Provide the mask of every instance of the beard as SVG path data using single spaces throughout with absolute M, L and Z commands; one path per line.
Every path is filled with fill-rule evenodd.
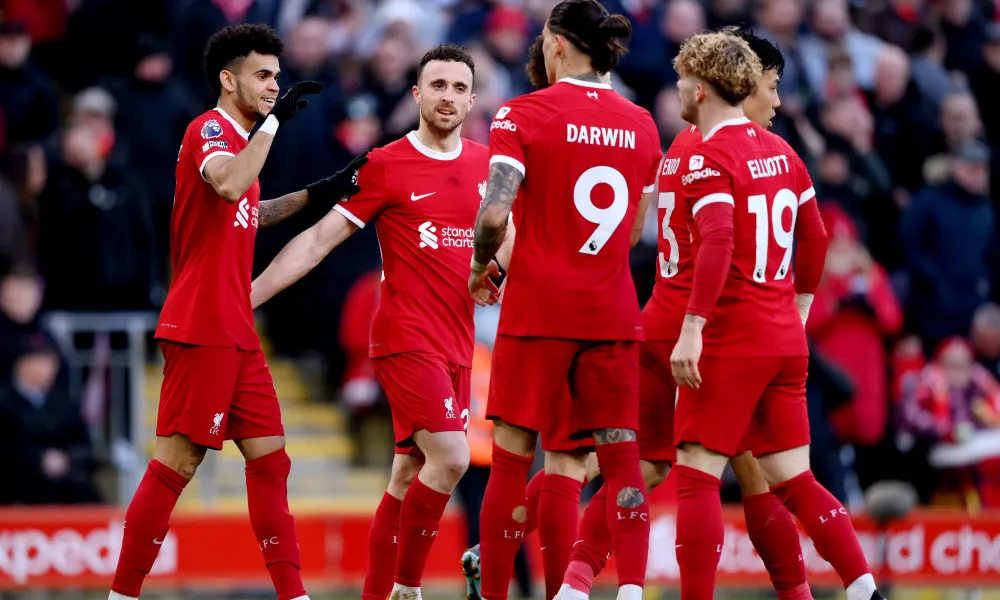
M 546 88 L 550 85 L 544 59 L 544 55 L 542 49 L 542 37 L 540 34 L 529 49 L 529 59 L 526 66 L 526 70 L 529 80 L 533 87 L 538 90 Z
M 455 114 L 451 122 L 443 122 L 437 112 L 440 105 L 436 105 L 428 108 L 421 106 L 420 111 L 421 118 L 427 125 L 432 130 L 442 134 L 448 134 L 461 126 L 464 120 L 454 108 Z
M 258 108 L 258 102 L 257 102 L 246 94 L 242 85 L 237 80 L 236 89 L 236 104 L 247 114 L 254 114 L 258 120 L 264 119 L 267 115 L 260 112 Z

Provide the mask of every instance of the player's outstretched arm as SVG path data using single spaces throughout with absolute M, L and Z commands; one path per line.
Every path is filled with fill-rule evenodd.
M 319 210 L 328 210 L 339 201 L 352 196 L 361 190 L 357 184 L 358 170 L 368 162 L 368 151 L 355 158 L 342 169 L 331 176 L 309 185 L 305 189 L 271 200 L 261 201 L 259 208 L 259 227 L 264 228 L 274 225 L 295 214 L 308 204 L 319 207 Z
M 265 270 L 252 282 L 251 295 L 251 306 L 255 309 L 281 291 L 297 281 L 315 267 L 331 251 L 359 228 L 338 211 L 330 211 L 323 219 L 291 240 L 279 253 Z
M 505 238 L 511 208 L 523 180 L 523 173 L 512 165 L 496 161 L 490 167 L 487 192 L 475 226 L 474 249 L 474 262 L 485 268 L 497 253 Z

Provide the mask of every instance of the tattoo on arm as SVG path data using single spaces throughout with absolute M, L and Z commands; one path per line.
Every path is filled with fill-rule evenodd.
M 488 264 L 504 241 L 508 216 L 523 179 L 521 172 L 509 164 L 496 163 L 490 166 L 487 193 L 477 220 L 475 231 L 474 258 L 479 264 Z
M 593 432 L 595 443 L 599 445 L 633 441 L 637 439 L 636 432 L 630 429 L 616 428 L 600 429 Z
M 308 193 L 304 190 L 294 192 L 275 199 L 260 202 L 259 208 L 258 227 L 265 228 L 276 224 L 291 216 L 303 208 L 308 203 Z

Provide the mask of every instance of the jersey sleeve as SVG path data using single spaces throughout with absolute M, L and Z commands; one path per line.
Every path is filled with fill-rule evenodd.
M 795 237 L 798 244 L 795 262 L 795 272 L 794 283 L 796 292 L 802 294 L 813 294 L 817 288 L 824 270 L 827 251 L 828 239 L 817 203 L 815 190 L 812 181 L 804 164 L 796 154 L 794 161 L 797 174 L 799 204 L 795 226 Z
M 361 188 L 359 192 L 348 199 L 342 200 L 334 205 L 334 209 L 360 228 L 364 228 L 368 222 L 384 210 L 391 202 L 392 198 L 388 189 L 385 162 L 381 152 L 372 152 L 369 157 L 369 161 L 359 170 L 357 185 Z
M 525 154 L 524 141 L 528 139 L 527 130 L 529 126 L 529 117 L 524 103 L 512 103 L 500 107 L 496 114 L 490 128 L 490 165 L 497 163 L 507 164 L 517 169 L 525 177 Z
M 234 157 L 237 151 L 238 145 L 236 139 L 239 135 L 228 122 L 224 127 L 221 115 L 219 118 L 204 118 L 190 128 L 185 143 L 189 144 L 195 164 L 203 178 L 206 165 L 213 159 L 222 156 Z
M 681 163 L 684 169 L 681 179 L 683 194 L 690 209 L 700 241 L 700 246 L 694 264 L 692 288 L 687 313 L 707 318 L 716 304 L 723 290 L 731 265 L 735 239 L 733 220 L 734 203 L 732 182 L 728 174 L 734 172 L 721 154 L 706 152 L 700 155 L 697 150 Z

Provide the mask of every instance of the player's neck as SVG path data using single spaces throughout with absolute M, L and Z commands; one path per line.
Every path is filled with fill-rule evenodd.
M 231 118 L 242 126 L 245 131 L 250 132 L 256 123 L 256 118 L 248 118 L 238 107 L 232 99 L 231 95 L 226 94 L 220 97 L 217 106 L 228 114 Z
M 596 83 L 601 83 L 601 76 L 592 67 L 589 62 L 568 59 L 563 62 L 557 63 L 555 71 L 556 82 L 567 78 Z
M 721 123 L 735 119 L 745 118 L 742 106 L 732 106 L 724 104 L 718 105 L 708 105 L 702 106 L 699 112 L 696 125 L 703 136 L 711 132 Z
M 443 135 L 427 126 L 422 119 L 416 132 L 416 136 L 419 142 L 428 148 L 437 152 L 446 153 L 454 152 L 459 147 L 461 135 L 461 126 L 457 127 L 451 131 L 444 134 Z

